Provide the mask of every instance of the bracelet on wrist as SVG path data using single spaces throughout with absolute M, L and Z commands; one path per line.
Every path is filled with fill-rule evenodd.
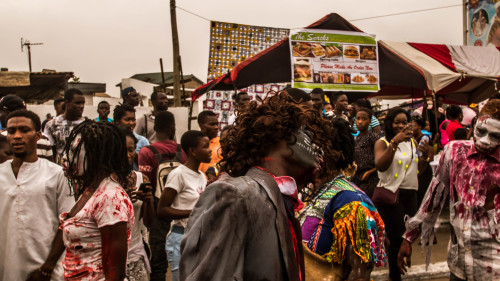
M 390 145 L 393 144 L 392 149 L 394 153 L 397 149 L 398 145 L 398 144 L 392 140 L 391 139 Z

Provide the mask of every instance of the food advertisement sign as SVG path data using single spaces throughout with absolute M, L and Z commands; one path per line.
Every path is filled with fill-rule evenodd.
M 500 0 L 470 0 L 468 7 L 468 45 L 481 46 L 485 46 L 491 43 L 497 47 L 500 47 Z
M 379 80 L 378 55 L 377 44 L 374 36 L 365 33 L 324 30 L 312 30 L 302 29 L 300 30 L 292 30 L 290 34 L 290 44 L 292 68 L 292 83 L 294 88 L 308 89 L 321 88 L 328 91 L 360 91 L 375 92 L 380 90 Z

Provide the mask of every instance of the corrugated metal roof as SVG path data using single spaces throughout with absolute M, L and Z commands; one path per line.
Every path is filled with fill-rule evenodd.
M 56 98 L 67 88 L 68 80 L 73 76 L 73 72 L 32 72 L 30 75 L 30 84 L 26 86 L 10 87 L 0 87 L 0 97 L 10 94 L 14 94 L 24 99 L 25 102 L 34 103 L 42 103 L 48 100 Z
M 161 72 L 157 72 L 153 73 L 148 73 L 136 74 L 130 77 L 131 78 L 150 83 L 160 85 L 164 84 L 163 83 Z M 173 72 L 164 72 L 165 82 L 166 85 L 170 85 L 173 84 Z M 205 83 L 195 76 L 191 74 L 187 75 L 183 75 L 183 80 L 185 81 L 194 80 L 200 83 L 200 84 L 204 84 Z M 119 83 L 115 86 L 120 87 L 121 83 Z

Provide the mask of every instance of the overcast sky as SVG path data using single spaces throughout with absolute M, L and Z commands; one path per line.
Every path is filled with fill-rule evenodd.
M 43 46 L 32 46 L 32 71 L 40 71 L 45 68 L 60 71 L 71 71 L 84 82 L 107 83 L 107 93 L 113 96 L 119 96 L 119 90 L 115 85 L 135 73 L 160 72 L 159 58 L 163 58 L 165 71 L 172 71 L 171 30 L 169 8 L 170 2 L 166 0 L 87 0 L 83 1 L 53 0 L 48 1 L 32 0 L 0 0 L 0 66 L 13 71 L 28 71 L 27 51 L 21 52 L 20 41 L 21 36 L 33 42 L 43 42 Z M 373 19 L 359 20 L 351 22 L 365 32 L 376 35 L 378 40 L 406 41 L 428 43 L 463 44 L 461 0 L 404 0 L 351 0 L 347 1 L 329 0 L 254 0 L 250 1 L 234 0 L 177 0 L 177 6 L 212 20 L 273 27 L 292 28 L 305 27 L 333 11 L 350 20 L 430 8 L 457 5 L 449 8 Z M 184 74 L 193 74 L 205 82 L 207 74 L 209 43 L 209 22 L 178 9 L 177 17 Z

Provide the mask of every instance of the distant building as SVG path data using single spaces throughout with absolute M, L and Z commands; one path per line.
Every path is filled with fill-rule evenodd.
M 151 93 L 156 89 L 159 90 L 164 89 L 171 102 L 170 106 L 173 106 L 173 96 L 172 92 L 173 86 L 173 72 L 164 72 L 165 83 L 164 84 L 161 72 L 157 72 L 155 73 L 148 73 L 136 74 L 128 78 L 122 79 L 122 82 L 116 85 L 121 90 L 128 87 L 134 87 L 143 97 L 143 106 L 151 106 L 149 98 Z M 183 80 L 185 93 L 181 98 L 183 106 L 188 106 L 191 99 L 191 95 L 194 90 L 204 84 L 200 79 L 193 75 L 184 75 L 181 84 L 181 92 L 182 90 L 182 82 Z
M 62 96 L 65 90 L 68 89 L 68 80 L 73 76 L 73 72 L 58 72 L 54 70 L 49 70 L 45 69 L 41 72 L 10 71 L 6 68 L 2 68 L 0 72 L 0 98 L 8 94 L 15 94 L 22 98 L 25 102 L 30 103 L 39 104 Z

